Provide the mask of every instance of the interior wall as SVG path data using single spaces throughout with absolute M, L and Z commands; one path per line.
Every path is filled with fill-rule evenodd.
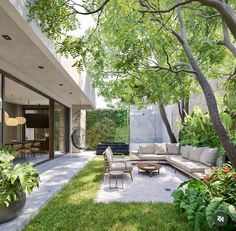
M 22 141 L 22 125 L 15 126 L 11 127 L 12 126 L 5 126 L 4 143 L 11 143 L 13 140 Z M 5 110 L 9 115 L 9 117 L 15 117 L 21 115 L 21 106 L 16 104 L 8 103 L 6 101 L 5 106 Z

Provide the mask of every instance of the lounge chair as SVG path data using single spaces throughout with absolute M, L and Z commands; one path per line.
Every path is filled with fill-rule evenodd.
M 109 147 L 103 152 L 104 160 L 104 174 L 111 171 L 121 171 L 125 173 L 129 173 L 131 177 L 132 182 L 133 180 L 132 172 L 133 168 L 133 167 L 123 159 L 124 160 L 120 159 L 120 160 L 116 158 L 113 157 L 113 154 L 110 147 Z

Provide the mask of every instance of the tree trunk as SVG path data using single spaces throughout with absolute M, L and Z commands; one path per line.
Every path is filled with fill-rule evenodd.
M 174 134 L 173 133 L 167 117 L 164 105 L 163 104 L 159 104 L 159 108 L 162 120 L 164 123 L 167 130 L 167 132 L 169 136 L 171 143 L 177 143 L 177 140 Z
M 228 4 L 223 1 L 217 0 L 219 1 L 213 0 L 194 0 L 198 2 L 199 2 L 204 5 L 215 8 L 220 14 L 223 20 L 224 20 L 233 36 L 236 41 L 236 16 L 233 9 Z
M 220 118 L 216 100 L 213 92 L 211 87 L 209 83 L 205 77 L 192 54 L 191 50 L 188 43 L 186 31 L 184 23 L 182 16 L 181 7 L 178 7 L 178 13 L 179 21 L 181 25 L 181 37 L 173 33 L 179 41 L 181 44 L 189 61 L 191 65 L 193 70 L 197 73 L 196 78 L 200 85 L 203 91 L 207 104 L 208 108 L 213 124 L 214 127 L 219 137 L 220 141 L 223 146 L 227 156 L 231 162 L 234 167 L 236 167 L 236 148 L 232 142 L 225 128 L 224 127 Z
M 189 114 L 189 97 L 188 99 L 184 99 L 180 101 L 182 102 L 178 102 L 178 109 L 182 124 L 184 123 L 184 121 L 186 114 Z
M 189 98 L 188 98 L 184 100 L 183 116 L 183 121 L 185 118 L 185 116 L 189 114 Z

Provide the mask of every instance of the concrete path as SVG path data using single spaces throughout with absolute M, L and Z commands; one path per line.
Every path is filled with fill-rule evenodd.
M 34 190 L 32 194 L 27 196 L 26 204 L 22 212 L 18 217 L 13 220 L 3 224 L 0 224 L 0 231 L 17 231 L 22 230 L 25 226 L 52 197 L 78 172 L 95 156 L 95 152 L 85 152 L 79 153 L 67 154 L 61 157 L 47 162 L 36 167 L 40 175 L 40 187 Z

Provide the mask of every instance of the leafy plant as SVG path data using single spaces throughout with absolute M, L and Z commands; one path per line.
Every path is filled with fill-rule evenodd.
M 18 164 L 14 165 L 12 161 L 14 158 L 13 154 L 12 156 L 8 151 L 3 152 L 2 150 L 0 153 L 0 206 L 4 204 L 8 206 L 11 201 L 16 201 L 18 197 L 19 193 L 23 192 L 21 191 L 27 192 L 30 194 L 35 187 L 38 187 L 39 183 L 39 176 L 36 170 L 33 166 L 32 164 Z
M 86 138 L 87 142 L 86 142 L 89 149 L 95 149 L 98 143 L 105 142 L 128 142 L 128 110 L 126 109 L 115 110 L 107 109 L 100 109 L 98 110 L 88 110 L 86 113 L 86 124 L 87 136 Z
M 208 146 L 211 147 L 217 147 L 220 151 L 220 153 L 224 155 L 224 150 L 222 146 L 215 130 L 211 119 L 209 113 L 203 113 L 201 109 L 196 105 L 193 110 L 192 115 L 185 115 L 185 119 L 183 124 L 177 123 L 180 129 L 180 143 L 183 145 L 190 145 L 200 147 Z M 228 109 L 227 105 L 224 104 L 222 99 L 223 102 L 219 103 L 220 107 L 219 109 L 225 111 L 221 111 L 220 115 L 222 120 L 222 122 L 228 133 L 231 137 L 232 141 L 236 143 L 236 136 L 234 128 L 234 121 L 232 116 Z M 218 98 L 218 102 L 220 101 Z
M 187 218 L 191 222 L 194 231 L 199 231 L 204 225 L 208 225 L 212 229 L 217 228 L 215 224 L 215 217 L 217 212 L 222 212 L 227 215 L 229 219 L 228 224 L 225 225 L 224 229 L 232 229 L 236 228 L 236 173 L 230 164 L 225 164 L 222 168 L 216 169 L 212 171 L 211 175 L 205 175 L 202 181 L 193 179 L 186 181 L 179 185 L 178 189 L 173 192 L 172 195 L 174 198 L 174 204 L 177 210 L 181 213 L 186 214 Z
M 195 106 L 193 110 L 193 112 L 191 116 L 190 115 L 186 115 L 183 124 L 178 123 L 178 125 L 180 129 L 180 141 L 182 145 L 190 145 L 200 147 L 204 146 L 215 147 L 220 147 L 220 141 L 214 128 L 211 119 L 209 115 L 209 113 L 203 113 L 201 109 L 197 106 Z
M 90 149 L 95 149 L 97 145 L 98 144 L 102 142 L 113 142 L 114 140 L 115 135 L 116 131 L 116 124 L 111 120 L 109 119 L 105 120 L 105 119 L 99 122 L 95 123 L 94 126 L 90 128 L 87 132 L 87 144 Z

